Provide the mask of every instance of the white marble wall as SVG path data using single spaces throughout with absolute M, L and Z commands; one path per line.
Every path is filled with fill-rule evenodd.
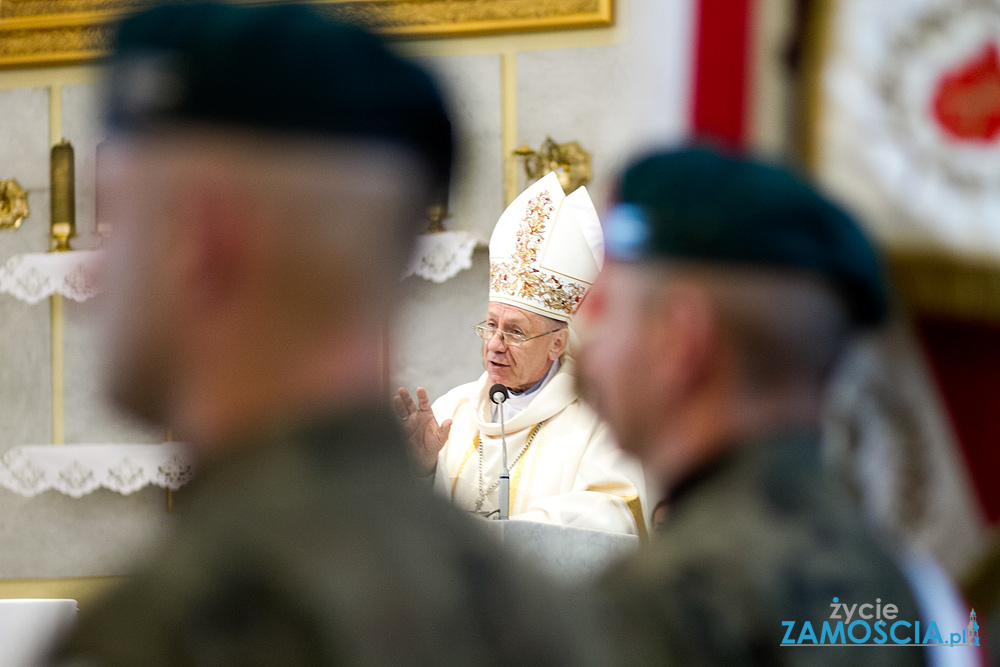
M 49 311 L 45 304 L 30 306 L 5 295 L 0 295 L 0 454 L 13 445 L 28 442 L 49 442 L 51 438 L 51 383 Z M 48 246 L 49 194 L 48 90 L 43 88 L 0 91 L 0 178 L 15 178 L 28 193 L 29 215 L 18 230 L 0 231 L 0 263 L 7 261 L 11 256 L 25 252 L 46 250 Z
M 100 354 L 101 344 L 98 338 L 102 333 L 99 324 L 101 297 L 81 304 L 66 300 L 64 307 L 65 442 L 70 443 L 146 443 L 161 442 L 164 438 L 164 431 L 146 426 L 131 418 L 109 403 L 102 391 Z M 76 213 L 78 237 L 72 242 L 75 249 L 95 248 L 99 240 L 96 234 L 95 168 L 97 144 L 104 138 L 99 119 L 99 87 L 96 83 L 62 86 L 62 136 L 74 145 L 76 164 Z
M 125 571 L 125 567 L 167 521 L 163 489 L 147 489 L 127 497 L 102 490 L 78 500 L 50 491 L 29 499 L 0 488 L 0 577 L 30 578 L 118 574 Z M 30 306 L 7 295 L 0 295 L 0 455 L 16 445 L 52 442 L 51 334 L 49 302 Z M 19 230 L 0 233 L 0 263 L 17 253 L 47 251 L 49 219 L 49 91 L 46 87 L 0 91 L 0 178 L 15 177 L 29 193 L 30 214 Z M 65 437 L 67 442 L 148 442 L 162 440 L 162 435 L 143 428 L 113 412 L 102 396 L 96 364 L 93 318 L 94 302 L 80 304 L 64 302 Z M 86 233 L 94 228 L 94 153 L 97 139 L 92 86 L 65 86 L 62 90 L 63 136 L 72 142 L 76 151 L 77 218 L 82 234 L 75 247 L 88 247 L 93 241 Z
M 549 134 L 558 143 L 576 140 L 592 155 L 593 180 L 588 189 L 600 213 L 604 213 L 617 177 L 630 160 L 653 149 L 682 141 L 688 136 L 689 126 L 692 1 L 675 0 L 671 2 L 629 2 L 624 18 L 626 38 L 617 44 L 579 48 L 529 51 L 517 55 L 517 141 L 536 149 Z
M 625 42 L 628 53 L 626 77 L 629 83 L 626 114 L 621 119 L 611 119 L 628 126 L 627 152 L 633 154 L 646 152 L 654 147 L 683 141 L 689 136 L 694 44 L 694 24 L 697 9 L 695 0 L 632 0 L 625 5 L 628 34 Z
M 95 195 L 95 168 L 97 144 L 105 137 L 100 125 L 99 114 L 100 97 L 97 83 L 61 86 L 61 121 L 62 137 L 72 143 L 75 153 L 76 203 L 77 237 L 72 243 L 74 248 L 85 249 L 93 247 L 97 242 L 94 233 L 96 208 Z
M 165 493 L 163 489 L 148 487 L 129 496 L 124 496 L 102 489 L 76 500 L 51 490 L 33 498 L 25 498 L 5 490 L 0 490 L 0 535 L 4 535 L 0 550 L 0 578 L 34 578 L 100 576 L 126 573 L 133 562 L 153 544 L 155 537 L 168 523 L 171 517 L 165 510 Z
M 451 216 L 445 223 L 448 229 L 469 231 L 482 243 L 488 242 L 494 224 L 503 206 L 503 175 L 500 61 L 499 54 L 427 58 L 419 61 L 436 75 L 448 102 L 459 146 L 449 207 Z
M 487 309 L 488 253 L 482 249 L 474 254 L 472 267 L 443 284 L 436 284 L 413 276 L 404 281 L 404 305 L 395 330 L 392 364 L 393 381 L 395 385 L 407 387 L 412 392 L 419 386 L 426 388 L 432 400 L 460 384 L 474 380 L 483 372 L 482 342 L 472 331 L 472 326 L 483 320 Z
M 629 135 L 629 124 L 621 121 L 627 117 L 628 52 L 622 44 L 575 49 L 526 52 L 517 55 L 517 115 L 518 141 L 537 149 L 549 134 L 558 144 L 575 140 L 592 155 L 593 182 L 587 188 L 600 212 L 605 208 L 608 192 L 626 157 L 625 153 Z

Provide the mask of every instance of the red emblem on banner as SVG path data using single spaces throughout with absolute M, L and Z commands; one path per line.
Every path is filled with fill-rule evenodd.
M 992 142 L 1000 135 L 1000 51 L 995 44 L 988 44 L 976 55 L 942 77 L 933 101 L 933 112 L 938 122 L 952 138 L 965 141 Z

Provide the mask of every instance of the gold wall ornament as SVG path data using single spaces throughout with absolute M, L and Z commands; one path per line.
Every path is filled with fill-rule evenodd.
M 435 38 L 518 32 L 610 26 L 614 23 L 614 0 L 311 0 L 318 10 L 351 19 L 359 20 L 387 35 L 402 38 Z M 111 43 L 113 22 L 143 7 L 143 0 L 0 0 L 0 68 L 25 67 L 86 62 L 106 55 Z
M 27 194 L 14 178 L 6 180 L 0 180 L 0 229 L 17 229 L 29 213 Z
M 50 187 L 51 197 L 51 235 L 53 243 L 52 251 L 71 251 L 70 240 L 76 236 L 75 223 L 75 174 L 74 151 L 70 143 L 64 140 L 51 148 L 51 183 Z
M 1000 261 L 992 257 L 973 257 L 950 253 L 940 249 L 929 248 L 924 250 L 890 250 L 889 263 L 894 284 L 901 301 L 909 312 L 918 316 L 944 317 L 979 322 L 1000 323 Z
M 533 150 L 525 144 L 512 153 L 522 159 L 525 173 L 529 184 L 537 180 L 550 172 L 555 172 L 565 194 L 569 194 L 578 188 L 589 184 L 592 178 L 591 155 L 581 147 L 577 140 L 561 144 L 554 142 L 551 137 L 547 137 L 538 150 Z

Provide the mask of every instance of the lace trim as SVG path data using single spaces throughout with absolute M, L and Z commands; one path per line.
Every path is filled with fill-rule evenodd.
M 13 448 L 0 459 L 0 486 L 26 497 L 31 497 L 48 490 L 55 490 L 78 499 L 102 487 L 126 496 L 150 484 L 177 491 L 194 477 L 194 465 L 183 443 L 148 444 L 85 445 L 27 445 Z
M 96 264 L 100 255 L 99 251 L 72 251 L 53 253 L 26 253 L 11 257 L 0 269 L 0 293 L 5 292 L 32 305 L 56 293 L 78 302 L 83 302 L 93 297 L 100 291 L 98 286 Z
M 417 238 L 415 250 L 407 270 L 403 277 L 414 275 L 436 283 L 442 283 L 453 277 L 463 270 L 472 268 L 472 257 L 476 243 L 476 239 L 466 232 L 458 231 L 456 232 L 441 232 L 421 235 Z

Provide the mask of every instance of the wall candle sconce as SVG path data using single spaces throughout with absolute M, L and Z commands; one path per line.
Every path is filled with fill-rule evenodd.
M 74 151 L 71 144 L 64 140 L 51 148 L 51 233 L 53 246 L 52 250 L 58 252 L 71 250 L 70 240 L 76 236 L 75 225 L 75 178 Z
M 558 145 L 549 135 L 536 152 L 525 144 L 513 151 L 513 155 L 520 157 L 523 161 L 524 168 L 529 184 L 551 172 L 555 172 L 566 195 L 582 186 L 589 184 L 592 178 L 591 156 L 576 140 Z
M 0 229 L 17 229 L 29 213 L 27 194 L 14 178 L 6 180 L 0 180 Z
M 66 140 L 52 147 L 50 160 L 51 176 L 51 203 L 50 252 L 23 253 L 9 258 L 0 268 L 0 293 L 7 293 L 24 302 L 34 304 L 57 294 L 79 302 L 87 301 L 99 292 L 95 265 L 100 252 L 92 250 L 71 252 L 70 240 L 76 236 L 75 213 L 74 150 Z
M 427 214 L 428 226 L 425 233 L 440 233 L 446 231 L 443 223 L 450 215 L 447 201 L 429 206 L 427 210 Z
M 424 233 L 417 237 L 413 254 L 403 274 L 403 278 L 413 275 L 438 283 L 443 283 L 460 272 L 472 267 L 472 255 L 476 245 L 476 239 L 466 231 L 448 231 L 443 223 L 450 215 L 447 199 L 429 207 L 427 211 L 428 226 Z

